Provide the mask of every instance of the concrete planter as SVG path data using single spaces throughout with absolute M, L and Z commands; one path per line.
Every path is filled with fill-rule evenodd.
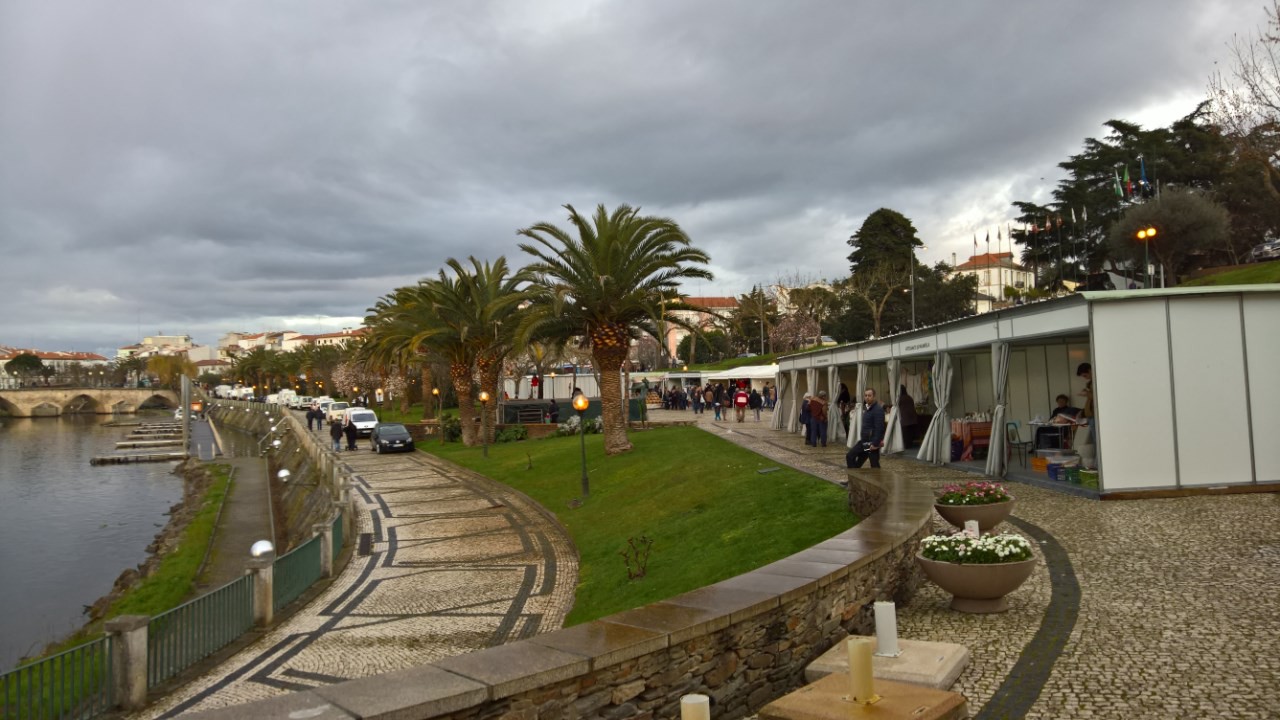
M 979 505 L 947 505 L 935 503 L 934 508 L 942 518 L 955 527 L 963 529 L 967 520 L 978 520 L 980 532 L 984 533 L 988 532 L 1002 522 L 1011 514 L 1015 501 L 1011 499 L 1004 502 Z
M 1037 561 L 1035 557 L 1016 562 L 992 564 L 959 564 L 930 560 L 917 553 L 916 560 L 930 581 L 954 596 L 949 607 L 958 611 L 979 614 L 1003 612 L 1008 609 L 1007 595 L 1015 590 L 1028 579 Z

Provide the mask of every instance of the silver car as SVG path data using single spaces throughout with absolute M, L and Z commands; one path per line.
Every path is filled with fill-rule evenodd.
M 1258 262 L 1280 258 L 1280 240 L 1271 240 L 1260 244 L 1251 249 L 1246 258 L 1248 262 Z

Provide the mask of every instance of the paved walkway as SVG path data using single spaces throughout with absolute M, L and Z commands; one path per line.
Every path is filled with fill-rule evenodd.
M 948 609 L 950 597 L 928 583 L 909 605 L 899 609 L 898 626 L 903 638 L 961 643 L 970 649 L 974 658 L 953 689 L 966 694 L 976 718 L 1219 718 L 1280 718 L 1280 653 L 1274 649 L 1280 630 L 1280 494 L 1207 496 L 1103 503 L 1014 482 L 1007 484 L 1018 501 L 1010 529 L 1035 540 L 1045 561 L 1023 587 L 1011 596 L 1011 611 L 996 615 L 965 615 Z M 770 457 L 837 483 L 845 478 L 843 447 L 807 448 L 800 436 L 767 429 L 767 423 L 713 422 L 708 414 L 696 416 L 700 427 Z M 972 473 L 886 457 L 884 467 L 935 487 L 976 478 Z M 650 419 L 694 419 L 692 413 L 655 411 Z
M 406 668 L 560 627 L 572 603 L 577 577 L 577 554 L 561 527 L 537 505 L 521 494 L 472 473 L 447 466 L 422 453 L 376 455 L 366 450 L 341 454 L 357 475 L 361 508 L 358 532 L 372 535 L 372 554 L 355 557 L 330 587 L 297 614 L 212 671 L 175 692 L 136 717 L 171 717 L 184 712 L 231 706 L 280 694 Z

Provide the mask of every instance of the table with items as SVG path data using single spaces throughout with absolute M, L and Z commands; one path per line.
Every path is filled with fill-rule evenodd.
M 992 425 L 990 421 L 963 419 L 953 419 L 951 423 L 951 434 L 953 442 L 953 448 L 952 459 L 961 461 L 974 460 L 976 450 L 982 450 L 984 454 L 990 443 Z

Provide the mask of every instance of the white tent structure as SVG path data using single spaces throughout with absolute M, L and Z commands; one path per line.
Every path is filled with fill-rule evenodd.
M 1059 393 L 1082 405 L 1085 380 L 1075 373 L 1080 363 L 1091 362 L 1095 417 L 1092 428 L 1101 497 L 1134 496 L 1214 489 L 1280 491 L 1280 443 L 1273 439 L 1280 425 L 1280 374 L 1274 370 L 1280 357 L 1280 284 L 1263 285 L 1089 292 L 980 315 L 891 337 L 780 358 L 778 368 L 779 384 L 793 395 L 844 381 L 855 392 L 872 386 L 883 400 L 897 397 L 890 378 L 923 390 L 915 399 L 933 409 L 933 419 L 917 453 L 921 460 L 943 463 L 950 461 L 951 418 L 987 416 L 1003 427 L 993 427 L 987 472 L 997 477 L 1006 471 L 1004 434 L 1011 429 L 1024 437 L 1030 420 L 1048 416 Z

